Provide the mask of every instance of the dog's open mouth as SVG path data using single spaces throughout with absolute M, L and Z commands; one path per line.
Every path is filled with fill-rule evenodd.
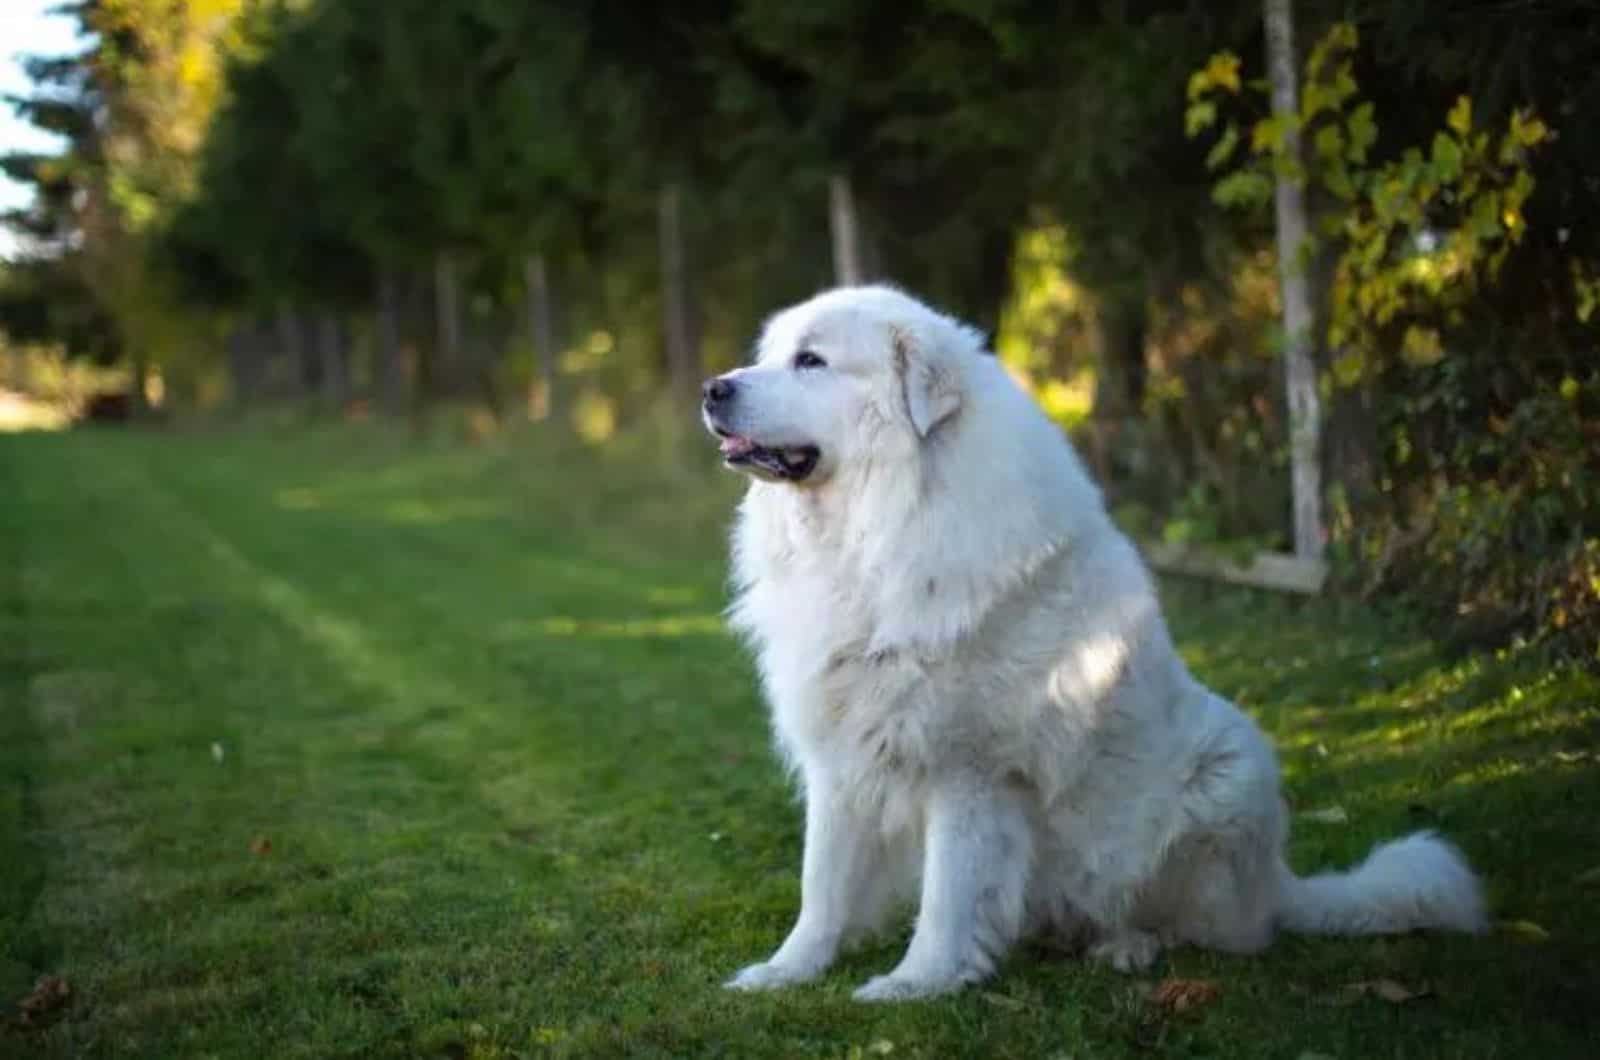
M 748 438 L 717 428 L 716 432 L 721 439 L 720 448 L 725 464 L 731 467 L 750 467 L 779 479 L 796 482 L 803 480 L 814 470 L 820 455 L 817 446 L 774 448 L 759 445 Z

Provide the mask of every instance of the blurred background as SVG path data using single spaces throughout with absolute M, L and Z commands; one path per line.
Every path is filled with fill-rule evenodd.
M 533 461 L 551 436 L 602 448 L 630 438 L 709 461 L 691 411 L 699 379 L 741 361 L 766 313 L 837 282 L 890 280 L 972 321 L 1084 450 L 1124 526 L 1146 541 L 1281 551 L 1296 547 L 1285 359 L 1308 358 L 1321 517 L 1314 539 L 1342 592 L 1405 600 L 1466 641 L 1538 640 L 1561 654 L 1592 658 L 1600 619 L 1600 225 L 1600 9 L 1580 0 L 1095 0 L 544 2 L 539 0 L 6 0 L 0 202 L 0 420 L 16 428 L 111 422 L 130 430 L 272 422 L 285 430 L 358 420 L 421 436 L 518 439 Z M 1281 188 L 1295 188 L 1306 236 L 1280 271 Z M 1293 23 L 1274 106 L 1263 14 Z M 1285 341 L 1283 283 L 1298 283 L 1311 323 L 1302 343 Z

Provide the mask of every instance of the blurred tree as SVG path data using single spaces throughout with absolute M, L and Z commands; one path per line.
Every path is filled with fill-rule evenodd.
M 531 254 L 550 256 L 574 246 L 594 170 L 593 145 L 580 136 L 591 115 L 583 90 L 585 22 L 569 7 L 488 0 L 446 5 L 409 0 L 349 0 L 301 12 L 280 8 L 258 22 L 257 46 L 235 65 L 232 98 L 218 119 L 201 193 L 184 225 L 173 228 L 178 242 L 236 262 L 243 293 L 255 300 L 377 306 L 377 376 L 393 400 L 400 377 L 402 274 L 431 272 L 436 342 L 420 344 L 419 386 L 452 390 L 469 379 L 493 400 L 494 364 L 466 362 L 466 312 L 475 285 L 518 274 Z M 262 193 L 288 194 L 304 204 L 302 215 L 287 219 Z M 547 372 L 554 353 L 544 350 Z
M 87 189 L 83 226 L 85 262 L 90 283 L 115 319 L 135 367 L 136 392 L 142 393 L 146 371 L 160 367 L 169 377 L 168 388 L 192 392 L 216 333 L 209 320 L 186 312 L 175 302 L 172 281 L 152 254 L 151 237 L 193 189 L 194 161 L 221 87 L 223 57 L 233 44 L 232 31 L 241 0 L 86 0 L 70 6 L 96 44 L 88 54 L 88 73 L 95 87 L 101 163 Z
M 0 327 L 18 342 L 62 343 L 69 351 L 109 363 L 124 351 L 115 322 L 88 283 L 82 228 L 85 200 L 102 163 L 99 136 L 95 123 L 96 95 L 88 73 L 88 55 L 24 57 L 23 66 L 35 86 L 31 96 L 9 97 L 4 101 L 28 122 L 63 139 L 64 149 L 56 154 L 16 152 L 0 156 L 0 170 L 13 180 L 32 188 L 28 205 L 7 212 L 1 220 L 22 239 L 18 260 L 7 265 L 0 279 Z

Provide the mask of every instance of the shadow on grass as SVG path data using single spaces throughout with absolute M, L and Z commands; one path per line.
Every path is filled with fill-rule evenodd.
M 39 785 L 46 782 L 47 763 L 33 714 L 26 701 L 38 668 L 23 587 L 24 539 L 22 531 L 21 486 L 11 466 L 0 460 L 0 495 L 8 499 L 0 507 L 0 998 L 9 999 L 24 995 L 42 973 L 52 969 L 60 947 L 32 914 L 46 883 L 45 856 L 40 837 L 43 826 L 37 795 Z

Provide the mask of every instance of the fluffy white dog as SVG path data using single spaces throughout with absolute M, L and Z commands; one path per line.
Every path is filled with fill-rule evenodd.
M 1426 832 L 1381 845 L 1354 871 L 1297 878 L 1285 863 L 1286 815 L 1274 753 L 1252 720 L 1193 678 L 1173 649 L 1150 577 L 1134 547 L 1114 526 L 1069 444 L 968 328 L 889 287 L 835 289 L 772 317 L 761 336 L 757 363 L 706 382 L 702 414 L 728 463 L 753 477 L 734 530 L 735 624 L 756 649 L 780 751 L 805 790 L 806 809 L 801 909 L 790 935 L 767 961 L 744 968 L 727 985 L 762 990 L 816 978 L 852 938 L 876 930 L 903 900 L 920 900 L 913 938 L 899 966 L 856 991 L 862 1001 L 933 996 L 988 977 L 1020 935 L 1050 930 L 1084 942 L 1092 955 L 1126 971 L 1150 966 L 1161 946 L 1188 943 L 1239 953 L 1262 950 L 1279 930 L 1344 934 L 1483 929 L 1485 914 L 1478 882 L 1452 846 Z

